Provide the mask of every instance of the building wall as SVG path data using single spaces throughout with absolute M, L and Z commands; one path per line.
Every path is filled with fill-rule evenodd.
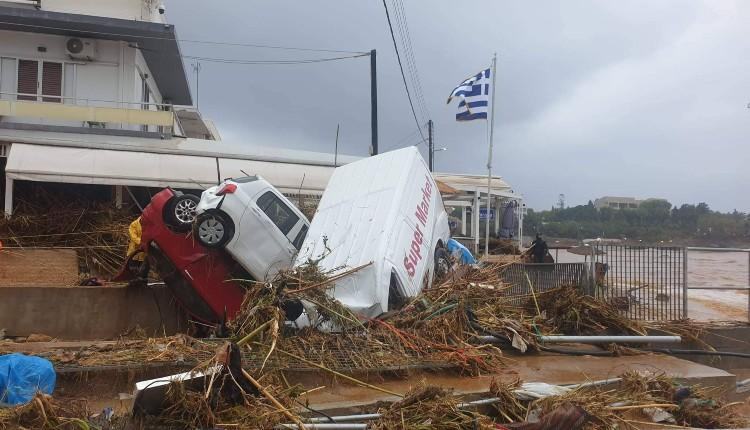
M 37 287 L 2 287 L 0 305 L 0 327 L 5 328 L 8 336 L 27 336 L 34 333 L 44 334 L 63 340 L 79 340 L 112 339 L 137 326 L 142 328 L 150 335 L 171 334 L 186 330 L 187 324 L 185 316 L 177 307 L 169 290 L 119 286 L 99 287 L 70 287 L 41 286 Z
M 606 197 L 599 198 L 594 201 L 594 206 L 598 209 L 606 208 L 617 209 L 637 209 L 644 202 L 657 200 L 662 201 L 666 201 L 665 199 L 655 198 L 649 198 L 641 200 L 631 197 L 620 197 L 604 196 Z
M 65 46 L 68 37 L 62 36 L 0 30 L 0 38 L 3 42 L 0 46 L 0 94 L 0 98 L 14 100 L 15 96 L 7 93 L 17 93 L 17 63 L 19 59 L 58 62 L 63 63 L 63 96 L 75 98 L 64 101 L 69 104 L 111 107 L 141 108 L 142 80 L 145 78 L 153 95 L 151 103 L 160 103 L 162 98 L 148 67 L 139 50 L 130 46 L 125 42 L 102 40 L 96 40 L 97 52 L 95 61 L 72 60 L 66 55 Z M 51 120 L 39 118 L 1 118 L 0 122 L 18 122 L 38 124 L 80 126 L 85 124 Z M 134 128 L 130 126 L 108 125 L 108 128 Z M 40 47 L 46 50 L 40 53 Z
M 164 22 L 163 15 L 158 13 L 157 8 L 160 2 L 156 0 L 41 0 L 41 6 L 42 10 L 56 12 L 106 17 L 130 20 L 134 20 L 156 22 Z

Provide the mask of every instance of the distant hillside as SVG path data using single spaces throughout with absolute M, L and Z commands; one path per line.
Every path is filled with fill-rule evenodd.
M 645 201 L 637 209 L 618 209 L 604 208 L 597 210 L 591 201 L 586 205 L 564 208 L 556 208 L 538 212 L 529 210 L 524 220 L 524 230 L 530 234 L 537 232 L 549 237 L 579 239 L 600 237 L 605 238 L 617 238 L 647 242 L 670 241 L 685 244 L 720 244 L 724 246 L 736 246 L 740 244 L 750 244 L 750 219 L 747 214 L 741 212 L 723 213 L 711 210 L 706 203 L 688 204 L 673 208 L 670 202 L 661 200 Z

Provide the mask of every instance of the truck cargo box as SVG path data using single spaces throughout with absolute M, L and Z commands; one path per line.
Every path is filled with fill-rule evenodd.
M 296 260 L 296 265 L 302 265 L 312 259 L 322 258 L 319 263 L 321 269 L 341 271 L 368 263 L 372 264 L 337 282 L 331 294 L 354 312 L 365 317 L 375 317 L 389 310 L 389 294 L 391 307 L 417 295 L 425 285 L 431 283 L 436 256 L 448 255 L 443 249 L 449 238 L 448 220 L 438 188 L 417 148 L 409 147 L 367 158 L 337 168 L 330 180 L 311 223 L 309 231 Z

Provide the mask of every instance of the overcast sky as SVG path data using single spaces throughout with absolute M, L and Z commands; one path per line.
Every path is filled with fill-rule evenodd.
M 447 94 L 462 80 L 488 66 L 494 51 L 498 56 L 494 170 L 524 196 L 529 207 L 547 209 L 564 193 L 568 205 L 582 204 L 604 195 L 668 198 L 673 204 L 707 202 L 713 209 L 750 211 L 750 152 L 750 2 L 722 0 L 567 1 L 562 2 L 402 0 L 427 113 L 416 107 L 420 122 L 433 118 L 437 146 L 448 150 L 436 153 L 436 171 L 486 174 L 487 151 L 486 122 L 456 123 L 455 104 L 446 105 Z M 245 65 L 201 63 L 199 106 L 205 116 L 215 120 L 225 141 L 333 152 L 336 127 L 340 123 L 339 153 L 366 155 L 370 141 L 369 58 L 365 57 L 325 63 L 293 65 Z M 418 143 L 420 139 L 405 93 L 381 1 L 321 0 L 228 1 L 168 0 L 166 14 L 181 38 L 356 51 L 377 49 L 380 151 Z M 248 60 L 305 59 L 337 56 L 346 54 L 216 46 L 182 43 L 183 54 Z M 196 77 L 185 60 L 194 86 Z

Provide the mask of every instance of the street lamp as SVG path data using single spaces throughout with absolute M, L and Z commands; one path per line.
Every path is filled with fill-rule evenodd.
M 434 153 L 437 152 L 443 151 L 447 151 L 447 147 L 441 147 L 443 148 L 431 149 L 430 148 L 429 161 L 429 165 L 430 171 L 433 171 L 434 157 Z

